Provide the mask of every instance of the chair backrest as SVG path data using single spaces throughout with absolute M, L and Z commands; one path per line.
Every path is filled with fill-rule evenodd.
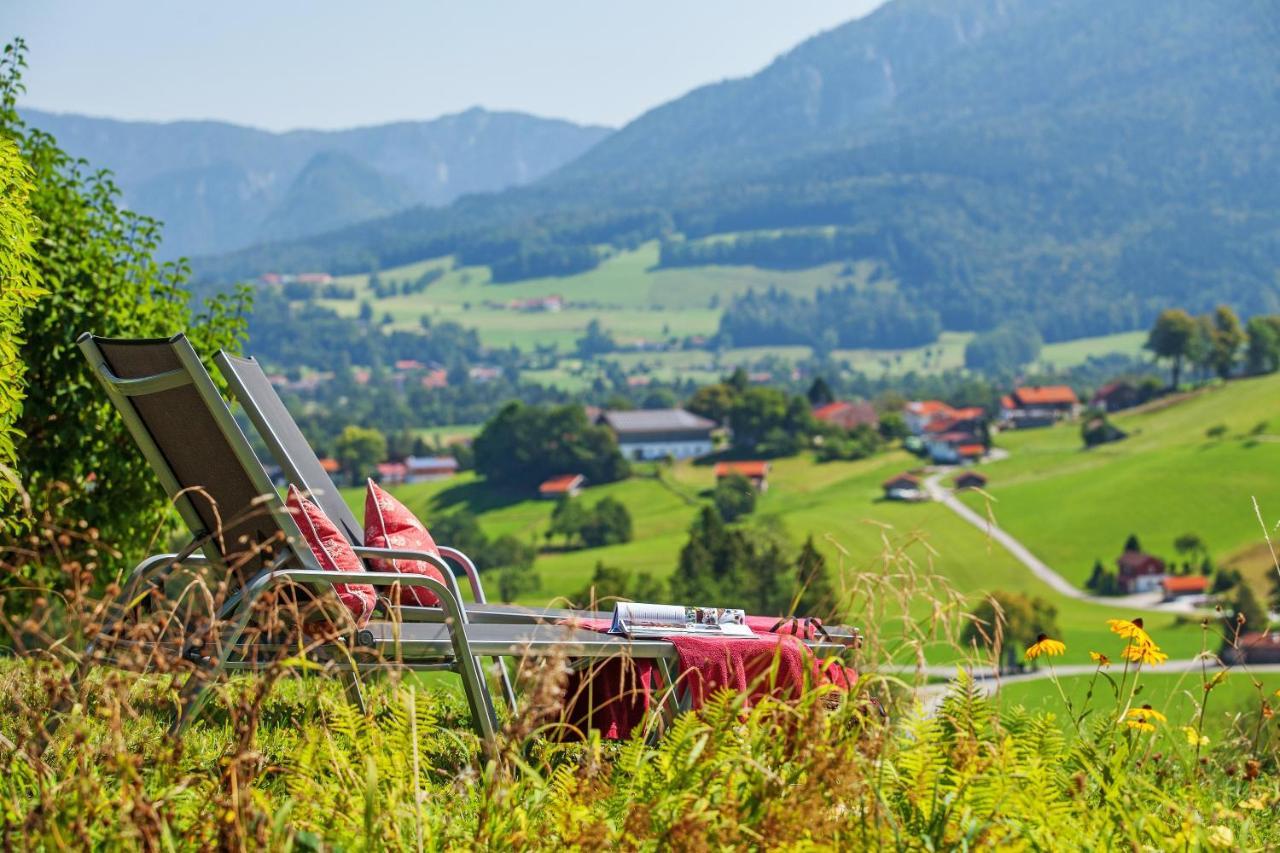
M 214 360 L 220 372 L 274 459 L 280 466 L 286 478 L 310 496 L 333 522 L 343 529 L 349 540 L 358 545 L 363 543 L 363 529 L 262 369 L 256 359 L 233 356 L 219 351 Z
M 78 345 L 196 540 L 204 539 L 203 552 L 217 567 L 235 567 L 241 582 L 264 569 L 300 564 L 307 569 L 318 568 L 308 549 L 294 547 L 301 540 L 300 533 L 247 440 L 188 340 L 180 334 L 168 339 L 107 339 L 85 334 L 78 339 Z

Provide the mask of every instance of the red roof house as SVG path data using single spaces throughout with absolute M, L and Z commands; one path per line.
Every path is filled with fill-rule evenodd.
M 921 488 L 921 480 L 911 473 L 904 473 L 885 481 L 882 485 L 887 500 L 915 501 L 925 500 L 925 495 Z
M 955 488 L 963 490 L 963 489 L 984 488 L 988 482 L 988 478 L 979 472 L 973 471 L 966 471 L 954 479 Z
M 1139 551 L 1126 551 L 1116 560 L 1119 586 L 1127 593 L 1147 592 L 1159 589 L 1165 577 L 1165 563 L 1158 557 Z
M 816 420 L 834 425 L 847 430 L 863 424 L 875 427 L 879 422 L 877 410 L 870 402 L 859 402 L 837 401 L 813 409 L 813 415 Z
M 1166 601 L 1188 596 L 1205 594 L 1208 588 L 1208 579 L 1201 575 L 1189 575 L 1185 576 L 1167 576 L 1160 582 Z
M 539 496 L 544 499 L 558 499 L 568 497 L 575 497 L 579 494 L 586 481 L 584 475 L 578 474 L 566 474 L 553 477 L 543 482 L 539 487 Z
M 1251 664 L 1280 663 L 1280 632 L 1249 632 L 1241 635 L 1234 646 L 1229 646 L 1222 651 L 1222 657 L 1225 663 L 1232 665 L 1246 663 Z
M 767 478 L 771 467 L 770 463 L 765 461 L 728 461 L 717 463 L 714 469 L 716 481 L 735 474 L 740 475 L 748 479 L 757 492 L 765 492 L 769 486 Z

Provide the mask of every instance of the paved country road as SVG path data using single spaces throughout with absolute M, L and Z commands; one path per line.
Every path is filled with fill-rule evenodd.
M 1094 596 L 1083 591 L 1037 557 L 1017 539 L 965 504 L 949 489 L 941 485 L 940 480 L 950 471 L 945 469 L 928 476 L 924 482 L 925 489 L 931 500 L 942 504 L 1003 547 L 1033 574 L 1064 596 L 1130 611 L 1136 610 L 1194 612 L 1187 602 L 1161 603 L 1159 592 L 1125 596 Z

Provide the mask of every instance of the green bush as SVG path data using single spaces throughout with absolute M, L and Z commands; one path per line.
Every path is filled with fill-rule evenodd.
M 36 274 L 48 293 L 38 310 L 23 313 L 20 355 L 27 375 L 27 395 L 17 422 L 16 470 L 34 505 L 33 513 L 6 506 L 9 552 L 17 563 L 0 583 L 63 588 L 73 582 L 100 587 L 117 572 L 116 555 L 137 560 L 172 518 L 167 498 L 86 364 L 74 340 L 84 332 L 116 337 L 165 337 L 185 331 L 200 354 L 211 357 L 218 348 L 238 348 L 245 292 L 207 302 L 202 314 L 193 315 L 184 286 L 188 273 L 184 263 L 158 263 L 153 256 L 160 240 L 160 223 L 119 207 L 119 192 L 107 174 L 67 155 L 50 135 L 26 127 L 17 111 L 25 49 L 21 40 L 6 47 L 0 62 L 0 138 L 14 144 L 32 171 L 30 207 L 40 225 L 34 258 Z M 6 607 L 19 606 L 19 598 L 10 595 Z M 101 542 L 111 542 L 117 550 L 102 549 Z M 71 525 L 54 530 L 54 520 Z

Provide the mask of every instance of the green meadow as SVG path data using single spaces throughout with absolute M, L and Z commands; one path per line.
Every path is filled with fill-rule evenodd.
M 755 522 L 781 524 L 796 547 L 810 535 L 837 570 L 847 575 L 886 572 L 886 554 L 894 554 L 893 572 L 910 563 L 921 574 L 939 576 L 972 602 L 983 592 L 999 589 L 1025 592 L 1051 600 L 1059 607 L 1059 623 L 1072 648 L 1066 661 L 1087 664 L 1089 648 L 1109 648 L 1111 637 L 1104 620 L 1134 615 L 1108 607 L 1061 597 L 1031 575 L 1004 550 L 941 505 L 885 502 L 880 485 L 885 479 L 917 464 L 915 457 L 896 451 L 858 462 L 815 463 L 808 455 L 777 461 L 755 514 Z M 642 474 L 627 481 L 586 489 L 584 499 L 591 503 L 609 494 L 625 503 L 632 514 L 636 533 L 632 542 L 602 548 L 540 554 L 535 565 L 542 582 L 541 592 L 524 598 L 525 603 L 540 604 L 555 600 L 576 599 L 589 583 L 597 562 L 664 578 L 673 571 L 689 527 L 713 483 L 711 467 L 681 463 L 662 471 L 662 480 Z M 474 511 L 488 535 L 512 534 L 542 545 L 552 504 L 492 489 L 468 473 L 448 481 L 400 486 L 393 491 L 430 526 L 432 517 L 464 506 Z M 1148 627 L 1162 634 L 1162 645 L 1174 657 L 1189 657 L 1200 650 L 1200 631 L 1189 627 L 1175 628 L 1173 615 L 1148 616 Z M 927 617 L 930 604 L 921 599 L 912 609 L 913 616 Z M 940 646 L 936 663 L 954 659 L 954 651 Z M 363 495 L 356 489 L 347 495 L 359 513 Z
M 1229 670 L 1222 682 L 1213 688 L 1205 707 L 1204 732 L 1211 737 L 1227 731 L 1238 717 L 1250 718 L 1257 714 L 1263 698 L 1273 697 L 1280 686 L 1280 673 L 1269 671 L 1254 673 L 1241 670 Z M 1205 701 L 1204 679 L 1200 672 L 1168 674 L 1148 671 L 1141 674 L 1135 705 L 1148 704 L 1165 715 L 1170 726 L 1193 724 L 1199 713 L 1200 703 Z M 1005 708 L 1021 706 L 1032 712 L 1050 711 L 1065 719 L 1069 716 L 1057 686 L 1049 679 L 1012 682 L 1002 685 L 997 694 L 1000 705 Z M 1089 707 L 1105 712 L 1115 708 L 1116 690 L 1105 675 L 1096 679 L 1092 676 L 1068 676 L 1060 679 L 1062 691 L 1077 709 L 1084 707 L 1091 685 L 1094 693 Z M 1118 683 L 1122 675 L 1122 670 L 1114 665 L 1104 672 Z M 1208 677 L 1213 679 L 1215 672 L 1210 670 Z
M 633 250 L 617 250 L 594 270 L 572 276 L 535 278 L 511 283 L 493 283 L 487 266 L 455 267 L 452 257 L 430 259 L 378 272 L 382 281 L 410 281 L 433 269 L 444 274 L 420 293 L 374 299 L 367 274 L 339 277 L 338 283 L 356 288 L 356 300 L 321 300 L 343 315 L 354 316 L 363 300 L 371 301 L 378 317 L 389 313 L 395 327 L 417 328 L 422 317 L 453 321 L 477 330 L 485 345 L 533 351 L 538 346 L 554 345 L 561 354 L 570 354 L 590 321 L 597 320 L 623 344 L 654 343 L 717 332 L 722 306 L 746 290 L 774 287 L 802 296 L 837 283 L 868 284 L 877 271 L 875 263 L 827 264 L 803 270 L 768 270 L 745 266 L 712 266 L 658 269 L 658 243 L 648 242 Z M 900 350 L 840 350 L 835 353 L 857 370 L 874 375 L 901 375 L 908 372 L 934 373 L 963 367 L 964 348 L 972 333 L 945 332 L 932 345 Z M 749 364 L 769 354 L 797 361 L 809 355 L 809 347 L 730 348 L 717 368 L 705 369 L 713 355 L 703 352 L 626 353 L 608 357 L 628 367 L 641 361 L 655 378 L 687 377 L 711 382 L 724 365 Z M 1046 345 L 1041 362 L 1061 369 L 1081 363 L 1090 356 L 1113 352 L 1138 353 L 1146 334 L 1133 332 Z M 531 373 L 530 378 L 570 390 L 582 389 L 595 374 L 584 376 L 560 369 Z M 528 312 L 509 309 L 510 302 L 559 294 L 568 305 L 559 312 Z M 699 365 L 691 373 L 684 369 L 690 359 Z
M 999 434 L 997 444 L 1009 451 L 1009 458 L 983 467 L 989 477 L 990 509 L 998 523 L 1064 576 L 1082 584 L 1097 558 L 1110 567 L 1129 534 L 1136 534 L 1145 549 L 1170 559 L 1176 557 L 1173 540 L 1186 532 L 1200 535 L 1216 561 L 1246 560 L 1258 582 L 1276 570 L 1265 547 L 1264 529 L 1273 530 L 1280 515 L 1280 402 L 1280 375 L 1234 381 L 1116 415 L 1113 421 L 1130 435 L 1126 440 L 1085 451 L 1077 424 Z M 964 499 L 976 508 L 987 503 L 981 495 L 971 494 Z M 1222 435 L 1206 434 L 1215 427 L 1222 427 Z M 1262 524 L 1253 509 L 1255 499 L 1261 513 Z

